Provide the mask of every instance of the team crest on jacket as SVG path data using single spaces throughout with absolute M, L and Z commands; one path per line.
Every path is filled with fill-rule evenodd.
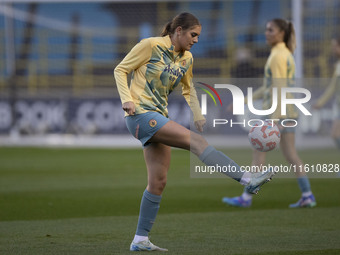
M 155 127 L 157 125 L 157 121 L 155 119 L 151 119 L 149 122 L 150 127 Z
M 182 66 L 185 66 L 186 64 L 186 60 L 183 60 L 182 62 Z

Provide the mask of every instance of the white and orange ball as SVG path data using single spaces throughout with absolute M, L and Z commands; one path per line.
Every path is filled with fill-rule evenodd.
M 252 124 L 252 126 L 249 132 L 248 137 L 252 147 L 259 151 L 264 152 L 270 151 L 274 149 L 279 145 L 280 141 L 280 137 L 281 137 L 279 128 L 278 127 L 273 121 L 258 121 L 254 124 Z

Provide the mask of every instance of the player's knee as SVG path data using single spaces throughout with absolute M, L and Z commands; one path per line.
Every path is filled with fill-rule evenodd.
M 181 142 L 183 143 L 182 147 L 187 150 L 191 150 L 190 149 L 192 145 L 191 144 L 191 140 L 190 136 L 188 137 L 183 137 Z
M 291 164 L 295 164 L 293 163 L 296 162 L 296 158 L 292 155 L 286 155 L 285 157 L 287 161 Z
M 296 155 L 288 155 L 286 158 L 289 163 L 293 165 L 298 165 L 296 166 L 301 165 L 303 164 L 300 158 Z
M 204 137 L 198 134 L 192 132 L 191 136 L 190 145 L 190 149 L 194 154 L 199 155 L 201 154 L 208 145 L 208 144 Z
M 255 165 L 259 166 L 265 164 L 266 158 L 266 157 L 261 154 L 259 155 L 253 155 L 253 157 L 252 164 Z
M 148 185 L 151 192 L 151 193 L 159 195 L 162 194 L 163 191 L 165 187 L 167 182 L 167 178 L 165 177 L 161 178 L 159 178 L 155 180 L 150 180 Z
M 162 180 L 159 182 L 158 188 L 160 192 L 163 192 L 164 188 L 165 190 L 166 185 L 167 181 L 166 183 L 166 178 Z

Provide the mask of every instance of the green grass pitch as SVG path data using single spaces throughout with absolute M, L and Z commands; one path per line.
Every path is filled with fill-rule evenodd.
M 37 148 L 0 148 L 0 255 L 38 254 L 131 254 L 128 249 L 136 227 L 141 196 L 146 186 L 146 172 L 142 150 L 106 149 L 59 149 Z M 158 217 L 151 233 L 151 241 L 158 245 L 169 249 L 168 254 L 263 254 L 267 255 L 324 254 L 340 254 L 340 178 L 311 178 L 311 184 L 318 203 L 317 207 L 312 209 L 288 209 L 288 204 L 298 201 L 300 194 L 295 178 L 275 178 L 271 183 L 266 184 L 254 200 L 252 208 L 246 209 L 232 208 L 221 203 L 221 198 L 226 195 L 233 196 L 241 193 L 242 187 L 236 182 L 227 178 L 201 179 L 190 178 L 190 153 L 180 150 L 173 150 L 171 166 Z M 329 149 L 300 151 L 301 158 L 308 164 L 327 163 L 339 163 L 339 151 Z M 240 164 L 249 164 L 251 154 L 250 150 L 227 150 L 227 154 Z M 268 154 L 268 161 L 276 164 L 285 163 L 278 151 Z

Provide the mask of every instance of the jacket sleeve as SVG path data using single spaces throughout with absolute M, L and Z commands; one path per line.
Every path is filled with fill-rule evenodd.
M 144 39 L 134 46 L 131 50 L 125 57 L 118 65 L 114 70 L 114 75 L 116 82 L 117 87 L 121 100 L 122 104 L 126 102 L 133 101 L 128 85 L 127 78 L 128 74 L 134 70 L 138 69 L 141 66 L 148 62 L 151 56 L 152 49 L 150 40 Z
M 192 71 L 192 67 L 193 65 L 191 64 L 188 70 L 182 78 L 181 80 L 182 88 L 182 94 L 190 107 L 193 114 L 194 121 L 203 120 L 205 119 L 203 115 L 201 114 L 201 110 L 194 85 L 192 81 L 193 75 Z M 193 61 L 192 58 L 191 61 Z
M 266 88 L 265 80 L 263 84 L 263 85 L 257 89 L 253 92 L 252 99 L 255 100 L 262 99 Z M 245 99 L 245 104 L 249 103 L 248 102 L 247 96 Z
M 279 103 L 281 97 L 280 88 L 286 86 L 287 80 L 287 71 L 288 71 L 286 58 L 283 55 L 277 54 L 273 58 L 269 67 L 270 77 L 265 77 L 263 83 L 263 85 L 253 92 L 253 100 L 255 100 L 262 99 L 266 90 L 266 88 L 271 87 L 278 87 L 278 91 Z M 244 103 L 248 103 L 247 97 Z M 267 84 L 270 83 L 272 84 Z
M 316 105 L 316 106 L 321 107 L 325 105 L 329 99 L 333 96 L 335 92 L 337 87 L 336 87 L 340 82 L 340 74 L 338 77 L 337 73 L 335 73 L 329 85 L 325 91 L 319 99 L 317 100 Z

